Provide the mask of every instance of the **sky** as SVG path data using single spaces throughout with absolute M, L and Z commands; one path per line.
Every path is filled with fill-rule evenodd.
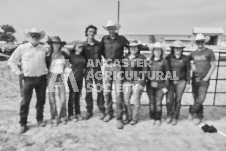
M 45 31 L 48 36 L 60 36 L 62 40 L 71 41 L 84 39 L 84 30 L 88 25 L 92 24 L 98 27 L 98 34 L 107 34 L 107 32 L 102 26 L 106 25 L 108 20 L 112 20 L 117 22 L 117 8 L 118 0 L 0 0 L 0 25 L 8 24 L 13 26 L 16 30 L 15 37 L 20 41 L 24 40 L 24 32 L 28 29 L 35 27 Z M 120 23 L 121 25 L 120 34 L 192 34 L 193 27 L 223 27 L 226 32 L 226 0 L 120 0 Z

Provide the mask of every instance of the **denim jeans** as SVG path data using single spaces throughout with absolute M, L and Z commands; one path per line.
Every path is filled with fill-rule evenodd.
M 147 86 L 147 92 L 149 100 L 149 114 L 151 119 L 157 120 L 161 120 L 162 112 L 162 102 L 164 95 L 163 90 L 162 92 L 162 88 L 154 88 L 150 86 Z
M 171 118 L 178 119 L 179 117 L 181 105 L 181 101 L 186 85 L 186 81 L 184 80 L 180 80 L 173 82 L 174 81 L 170 81 L 170 83 L 167 95 L 166 96 L 166 104 L 167 112 L 167 116 Z M 178 83 L 175 83 L 176 82 Z
M 106 113 L 111 116 L 113 116 L 113 111 L 114 113 L 112 106 L 113 105 L 112 98 L 112 86 L 113 82 L 115 83 L 116 101 L 116 106 L 117 120 L 122 120 L 123 112 L 123 86 L 122 84 L 123 80 L 122 68 L 120 67 L 115 67 L 108 64 L 105 68 L 105 75 L 104 73 L 105 79 L 104 77 L 105 83 L 105 94 L 106 108 Z M 112 75 L 116 75 L 114 76 Z M 116 76 L 117 75 L 117 78 Z
M 124 82 L 123 85 L 124 100 L 125 106 L 126 119 L 131 120 L 138 121 L 138 119 L 140 108 L 140 102 L 141 96 L 143 92 L 143 89 L 144 87 L 137 83 L 131 82 Z M 130 103 L 131 99 L 132 99 L 134 103 L 133 114 L 132 111 L 131 105 Z
M 194 115 L 196 115 L 197 118 L 202 119 L 203 117 L 203 103 L 205 100 L 208 89 L 210 82 L 209 84 L 209 80 L 207 81 L 202 81 L 204 80 L 197 81 L 195 76 L 194 78 L 193 76 L 192 81 L 192 90 L 194 101 L 194 105 L 189 108 L 189 112 Z
M 33 92 L 33 88 L 34 90 L 35 88 L 37 101 L 36 104 L 36 108 L 37 112 L 36 117 L 37 121 L 42 121 L 43 119 L 43 112 L 45 103 L 46 95 L 46 90 L 47 82 L 46 75 L 42 75 L 44 76 L 36 77 L 24 77 L 24 82 L 23 87 L 24 85 L 23 92 L 23 96 L 20 108 L 20 125 L 23 126 L 27 125 L 27 118 L 29 111 L 29 107 Z
M 66 101 L 66 93 L 65 84 L 63 80 L 63 74 L 59 76 L 58 75 L 55 81 L 49 81 L 51 82 L 55 82 L 53 83 L 49 83 L 49 86 L 51 87 L 51 84 L 53 88 L 52 88 L 49 88 L 54 90 L 55 91 L 50 91 L 49 94 L 49 100 L 51 116 L 51 119 L 59 119 L 57 118 L 61 119 L 64 118 L 64 120 L 67 116 Z M 55 87 L 54 83 L 57 82 L 61 83 L 60 84 L 60 87 L 58 87 L 60 102 L 60 109 L 59 116 L 58 118 L 58 113 L 56 103 L 56 93 L 54 87 Z
M 82 90 L 83 83 L 82 79 L 81 81 L 76 81 L 78 90 L 74 91 L 72 84 L 69 78 L 68 81 L 68 86 L 70 91 L 69 93 L 68 108 L 68 116 L 73 116 L 75 112 L 75 116 L 76 114 L 80 114 L 81 113 L 80 108 L 80 98 Z
M 92 94 L 93 82 L 94 80 L 97 87 L 97 105 L 100 111 L 104 113 L 105 111 L 104 103 L 105 103 L 104 99 L 103 88 L 103 77 L 102 75 L 101 68 L 86 68 L 85 73 L 85 79 L 86 91 L 86 95 L 85 99 L 86 101 L 87 107 L 86 107 L 88 112 L 92 112 L 93 110 L 93 98 Z M 95 75 L 97 76 L 99 77 L 95 77 Z M 92 77 L 89 76 L 92 75 Z M 96 75 L 97 74 L 99 75 Z

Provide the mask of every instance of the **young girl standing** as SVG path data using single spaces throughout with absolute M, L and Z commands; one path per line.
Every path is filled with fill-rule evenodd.
M 56 36 L 53 36 L 55 37 L 51 37 L 48 41 L 49 46 L 50 44 L 50 53 L 46 60 L 47 62 L 47 67 L 49 71 L 48 74 L 48 88 L 50 108 L 52 124 L 53 126 L 57 126 L 60 121 L 64 124 L 68 123 L 67 122 L 66 102 L 66 93 L 64 79 L 64 75 L 63 75 L 65 67 L 65 63 L 66 55 L 63 54 L 62 49 L 62 47 L 67 43 L 61 41 L 60 37 Z M 58 114 L 56 103 L 56 96 L 55 87 L 58 87 L 58 93 L 60 100 L 60 104 L 61 104 L 59 113 L 59 117 Z
M 151 50 L 152 52 L 152 56 L 150 60 L 151 61 L 150 65 L 151 65 L 148 70 L 148 77 L 147 88 L 147 92 L 149 99 L 149 112 L 151 120 L 151 123 L 154 125 L 159 126 L 161 125 L 162 105 L 162 101 L 165 94 L 168 90 L 169 80 L 170 79 L 166 78 L 166 72 L 169 72 L 169 68 L 168 61 L 163 57 L 164 55 L 164 49 L 161 45 L 161 44 L 157 42 Z

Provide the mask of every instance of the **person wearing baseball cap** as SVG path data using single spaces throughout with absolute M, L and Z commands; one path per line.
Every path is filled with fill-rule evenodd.
M 194 101 L 194 105 L 193 105 L 189 108 L 189 112 L 188 119 L 193 120 L 193 123 L 196 125 L 200 124 L 203 118 L 203 104 L 205 100 L 208 89 L 210 83 L 210 79 L 216 67 L 215 58 L 215 56 L 213 50 L 206 47 L 205 48 L 205 44 L 208 40 L 208 37 L 206 37 L 202 34 L 197 34 L 195 38 L 195 42 L 197 46 L 197 49 L 193 52 L 190 53 L 190 58 L 194 63 L 193 73 L 192 78 L 192 90 Z

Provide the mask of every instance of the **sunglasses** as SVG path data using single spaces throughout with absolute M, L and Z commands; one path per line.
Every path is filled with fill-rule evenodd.
M 204 41 L 196 41 L 197 44 L 204 44 Z
M 32 38 L 36 38 L 37 39 L 41 37 L 42 36 L 38 33 L 30 33 L 30 35 Z

